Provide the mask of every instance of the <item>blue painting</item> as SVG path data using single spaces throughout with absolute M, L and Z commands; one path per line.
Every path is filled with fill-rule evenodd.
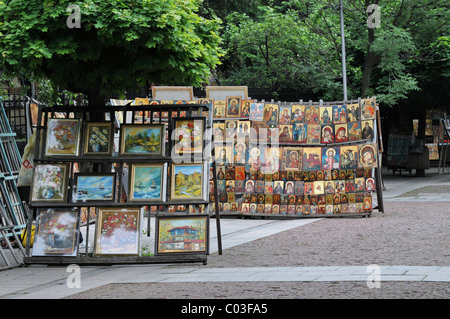
M 103 200 L 113 200 L 114 189 L 115 185 L 115 175 L 78 175 L 77 178 L 77 183 L 75 198 L 78 201 Z
M 163 176 L 163 165 L 134 165 L 132 173 L 132 180 L 130 194 L 130 200 L 142 201 L 147 200 L 163 200 L 162 180 Z

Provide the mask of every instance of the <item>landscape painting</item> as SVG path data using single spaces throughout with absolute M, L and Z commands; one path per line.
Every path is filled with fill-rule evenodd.
M 157 218 L 156 250 L 156 254 L 202 253 L 204 254 L 208 253 L 209 221 L 209 216 L 194 216 L 190 217 L 161 217 Z
M 165 136 L 164 125 L 151 124 L 143 125 L 130 125 L 121 125 L 121 140 L 120 155 L 163 155 L 164 151 L 164 138 Z
M 131 168 L 130 182 L 129 201 L 165 201 L 165 184 L 167 172 L 166 164 L 133 164 Z
M 203 199 L 203 189 L 204 163 L 193 163 L 191 164 L 172 164 L 171 179 L 171 200 L 194 200 Z
M 102 174 L 75 174 L 75 192 L 73 195 L 73 201 L 77 202 L 92 201 L 114 201 L 115 181 L 115 173 L 106 174 L 104 173 Z

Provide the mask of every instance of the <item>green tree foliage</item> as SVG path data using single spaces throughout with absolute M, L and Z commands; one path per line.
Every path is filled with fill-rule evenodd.
M 275 92 L 282 88 L 290 88 L 294 90 L 299 90 L 319 92 L 332 100 L 341 89 L 339 81 L 341 65 L 336 60 L 336 55 L 329 41 L 321 35 L 314 32 L 302 23 L 296 12 L 278 13 L 267 7 L 256 21 L 245 14 L 233 14 L 228 16 L 224 39 L 228 49 L 222 72 L 224 78 L 222 83 L 229 85 L 247 85 L 253 87 L 263 87 L 268 88 Z
M 218 33 L 219 21 L 214 19 L 208 20 L 197 14 L 198 0 L 87 0 L 74 2 L 70 0 L 55 1 L 51 0 L 36 1 L 16 0 L 14 1 L 0 1 L 0 68 L 9 73 L 16 73 L 22 70 L 27 70 L 37 78 L 47 78 L 60 88 L 88 94 L 91 102 L 102 104 L 105 96 L 119 94 L 139 84 L 156 83 L 163 85 L 197 85 L 206 80 L 212 68 L 218 64 L 221 55 L 220 40 Z M 71 13 L 66 10 L 70 4 L 76 4 L 80 7 L 81 21 L 81 28 L 69 28 L 66 23 Z
M 228 51 L 220 69 L 222 83 L 259 86 L 294 88 L 301 91 L 313 90 L 320 93 L 323 99 L 342 99 L 341 44 L 339 6 L 339 0 L 268 0 L 260 2 L 258 9 L 260 13 L 255 15 L 253 9 L 249 12 L 242 10 L 240 14 L 232 13 L 226 17 L 223 35 Z M 408 98 L 427 95 L 423 90 L 430 88 L 430 84 L 436 82 L 439 88 L 440 96 L 447 96 L 449 70 L 449 6 L 446 0 L 344 0 L 344 17 L 346 48 L 347 71 L 349 98 L 375 96 L 385 105 L 394 105 Z M 380 12 L 380 27 L 369 27 L 367 23 L 374 11 L 367 12 L 368 5 L 378 5 Z

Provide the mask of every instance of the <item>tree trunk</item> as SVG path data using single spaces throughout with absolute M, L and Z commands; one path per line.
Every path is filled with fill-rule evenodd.
M 370 87 L 371 72 L 372 72 L 378 62 L 378 58 L 379 59 L 371 49 L 373 43 L 375 39 L 374 28 L 368 27 L 368 41 L 367 52 L 364 65 L 362 81 L 361 86 L 361 97 L 365 99 L 367 91 Z M 366 0 L 366 8 L 371 4 L 376 4 L 379 2 L 375 0 Z

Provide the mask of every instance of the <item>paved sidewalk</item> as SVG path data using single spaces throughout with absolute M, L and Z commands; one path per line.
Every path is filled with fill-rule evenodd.
M 450 196 L 445 190 L 450 186 L 450 174 L 439 175 L 432 172 L 426 177 L 394 176 L 386 174 L 384 180 L 386 188 L 383 194 L 386 213 L 374 212 L 370 218 L 323 218 L 287 220 L 252 219 L 221 219 L 223 255 L 217 255 L 216 219 L 211 219 L 211 253 L 208 257 L 208 264 L 143 265 L 81 266 L 80 287 L 70 288 L 74 284 L 66 267 L 27 266 L 0 271 L 0 299 L 67 298 L 237 298 L 450 298 L 450 247 L 448 241 L 450 218 Z M 381 289 L 368 289 L 378 278 L 381 282 Z M 154 243 L 150 236 L 149 243 Z

